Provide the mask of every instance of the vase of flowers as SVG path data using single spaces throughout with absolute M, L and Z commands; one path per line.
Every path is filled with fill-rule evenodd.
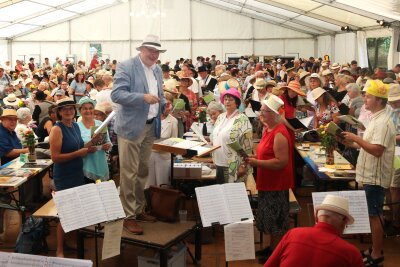
M 333 134 L 329 131 L 328 130 L 329 124 L 325 125 L 321 125 L 318 129 L 318 133 L 321 141 L 321 147 L 325 150 L 326 160 L 326 164 L 329 165 L 334 165 L 334 152 L 337 146 L 337 142 L 336 135 Z
M 203 124 L 202 129 L 202 133 L 205 137 L 207 134 L 207 128 L 206 124 L 207 120 L 207 107 L 200 106 L 196 111 L 196 117 L 198 122 Z
M 24 146 L 28 148 L 29 153 L 28 154 L 28 161 L 30 162 L 34 162 L 36 161 L 35 142 L 35 136 L 33 130 L 29 128 L 28 128 L 24 130 L 21 130 L 22 142 Z

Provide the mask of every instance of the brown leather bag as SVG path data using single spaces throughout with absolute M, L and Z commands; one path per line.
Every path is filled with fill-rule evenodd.
M 151 215 L 156 217 L 158 220 L 168 222 L 174 222 L 178 220 L 179 215 L 179 211 L 182 205 L 183 201 L 184 194 L 178 190 L 161 187 L 151 186 L 147 190 L 146 195 L 148 207 L 149 211 Z

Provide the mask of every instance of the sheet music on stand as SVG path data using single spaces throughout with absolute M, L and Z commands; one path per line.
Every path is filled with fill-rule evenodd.
M 244 183 L 226 183 L 226 184 L 197 187 L 195 188 L 197 200 L 203 227 L 208 227 L 215 223 L 225 224 L 242 221 L 242 219 L 249 219 L 254 220 L 253 213 L 252 213 L 246 189 Z
M 109 181 L 96 184 L 89 184 L 69 189 L 58 191 L 53 196 L 63 230 L 67 232 L 99 223 L 125 218 L 126 216 L 123 209 L 114 181 Z
M 246 220 L 243 221 L 232 223 L 224 226 L 225 251 L 225 255 L 226 261 L 233 261 L 251 259 L 255 259 L 254 234 L 253 220 Z
M 330 194 L 333 195 L 337 195 L 348 199 L 349 203 L 349 212 L 354 218 L 354 222 L 352 225 L 348 225 L 346 229 L 344 230 L 344 234 L 352 234 L 369 233 L 371 232 L 368 214 L 368 210 L 367 205 L 365 191 L 361 190 L 353 190 L 349 191 L 340 191 L 318 192 L 313 192 L 312 197 L 314 208 L 314 215 L 315 213 L 315 207 L 322 203 L 326 195 Z
M 24 254 L 16 253 L 0 252 L 0 267 L 24 267 L 28 266 L 33 267 L 92 267 L 93 265 L 92 261 L 88 260 L 73 259 L 53 257 L 49 257 L 37 255 Z

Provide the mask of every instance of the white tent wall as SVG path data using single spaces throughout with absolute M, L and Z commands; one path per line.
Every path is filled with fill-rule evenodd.
M 356 47 L 357 45 L 357 41 L 356 34 L 352 32 L 350 33 L 337 34 L 335 37 L 334 48 L 335 54 L 334 59 L 333 61 L 341 64 L 344 63 L 350 63 L 350 61 L 356 59 L 357 57 L 357 51 Z
M 2 64 L 4 64 L 4 60 L 5 61 L 9 59 L 8 50 L 8 41 L 6 40 L 0 40 L 0 59 L 3 59 L 0 62 Z
M 133 0 L 129 3 L 125 3 L 90 14 L 13 39 L 11 55 L 14 61 L 19 54 L 41 54 L 41 60 L 48 56 L 52 62 L 56 56 L 63 57 L 70 54 L 76 55 L 77 59 L 90 60 L 89 43 L 102 43 L 102 53 L 110 55 L 111 59 L 123 60 L 137 54 L 136 47 L 147 33 L 160 35 L 161 39 L 168 50 L 165 54 L 161 55 L 161 60 L 169 60 L 173 61 L 181 57 L 195 59 L 197 55 L 209 56 L 215 53 L 219 59 L 226 60 L 228 56 L 254 55 L 284 55 L 288 52 L 294 52 L 299 53 L 301 57 L 307 57 L 314 54 L 313 36 L 261 21 L 204 4 L 193 1 L 183 0 L 161 0 L 158 7 L 160 12 L 159 16 L 147 18 L 129 15 L 143 9 L 143 0 Z M 280 38 L 289 38 L 284 40 Z
M 318 51 L 317 53 L 318 57 L 322 57 L 325 55 L 329 55 L 330 59 L 332 62 L 336 62 L 335 59 L 334 49 L 335 47 L 334 45 L 335 41 L 335 37 L 330 35 L 325 35 L 327 36 L 319 36 L 317 37 L 318 43 Z

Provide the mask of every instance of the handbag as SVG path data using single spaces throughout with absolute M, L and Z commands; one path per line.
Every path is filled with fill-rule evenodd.
M 178 190 L 167 188 L 154 186 L 150 186 L 145 192 L 148 208 L 151 215 L 156 217 L 158 220 L 168 222 L 174 222 L 178 220 L 179 215 L 179 211 L 181 208 L 184 196 L 182 192 Z

